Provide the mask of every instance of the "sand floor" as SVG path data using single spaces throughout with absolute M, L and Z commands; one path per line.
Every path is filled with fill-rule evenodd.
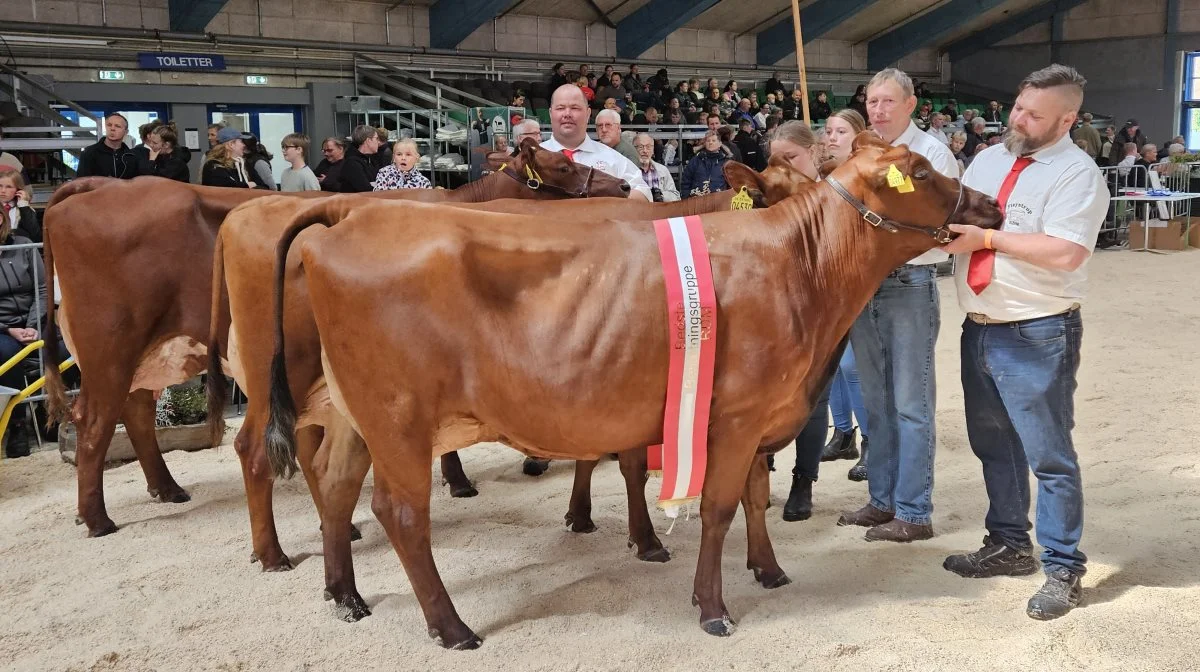
M 481 446 L 463 453 L 464 466 L 482 493 L 472 500 L 452 500 L 444 488 L 434 493 L 434 555 L 460 614 L 486 641 L 477 652 L 446 652 L 432 644 L 403 570 L 369 508 L 370 482 L 354 517 L 366 537 L 354 546 L 358 585 L 375 614 L 356 625 L 336 621 L 321 596 L 323 584 L 318 521 L 302 478 L 276 486 L 276 515 L 282 544 L 299 566 L 290 573 L 264 574 L 252 563 L 242 481 L 233 448 L 167 455 L 167 463 L 193 500 L 184 506 L 151 503 L 137 463 L 112 468 L 104 475 L 109 513 L 122 528 L 117 534 L 93 541 L 75 523 L 74 470 L 51 451 L 0 465 L 0 668 L 15 670 L 556 670 L 966 670 L 1196 670 L 1200 664 L 1200 467 L 1197 462 L 1200 396 L 1196 335 L 1200 332 L 1200 251 L 1170 255 L 1105 251 L 1091 262 L 1091 299 L 1084 308 L 1085 335 L 1075 437 L 1084 467 L 1087 503 L 1084 549 L 1091 557 L 1084 607 L 1053 623 L 1032 622 L 1023 607 L 1042 577 L 965 580 L 940 568 L 946 553 L 978 547 L 986 503 L 978 464 L 966 443 L 957 357 L 960 316 L 949 281 L 942 280 L 944 319 L 938 350 L 938 447 L 935 494 L 935 540 L 905 546 L 865 543 L 860 528 L 836 528 L 837 513 L 865 503 L 865 485 L 846 481 L 848 462 L 826 463 L 815 489 L 816 513 L 808 522 L 785 523 L 778 519 L 794 454 L 782 452 L 768 521 L 777 555 L 795 583 L 772 592 L 761 589 L 746 570 L 744 522 L 737 516 L 724 555 L 725 600 L 740 628 L 731 639 L 703 635 L 689 600 L 698 547 L 699 520 L 681 521 L 664 540 L 675 556 L 666 566 L 638 562 L 626 548 L 623 483 L 612 461 L 598 468 L 594 486 L 596 534 L 575 536 L 562 528 L 572 476 L 569 463 L 556 463 L 542 479 L 521 476 L 519 455 L 500 446 Z M 668 522 L 655 514 L 660 536 Z

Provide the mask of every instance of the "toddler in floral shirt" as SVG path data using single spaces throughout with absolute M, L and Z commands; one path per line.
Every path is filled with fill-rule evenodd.
M 417 170 L 416 166 L 420 156 L 416 143 L 410 139 L 402 139 L 393 144 L 393 163 L 379 170 L 372 190 L 377 191 L 416 188 L 432 188 L 430 181 Z

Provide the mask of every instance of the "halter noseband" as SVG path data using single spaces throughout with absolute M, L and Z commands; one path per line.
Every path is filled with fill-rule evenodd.
M 534 191 L 545 191 L 569 198 L 585 198 L 590 196 L 590 191 L 595 171 L 595 167 L 589 167 L 589 172 L 583 188 L 579 191 L 569 191 L 563 187 L 545 182 L 532 166 L 526 165 L 524 179 L 506 164 L 500 167 L 499 171 Z
M 885 218 L 870 209 L 861 201 L 853 196 L 841 183 L 831 175 L 825 177 L 824 181 L 847 202 L 857 210 L 865 221 L 872 226 L 894 233 L 902 229 L 920 233 L 931 237 L 940 244 L 946 244 L 952 241 L 956 236 L 948 227 L 962 205 L 964 190 L 962 182 L 958 180 L 959 186 L 958 195 L 955 207 L 948 215 L 943 225 L 937 228 L 931 228 L 915 226 Z

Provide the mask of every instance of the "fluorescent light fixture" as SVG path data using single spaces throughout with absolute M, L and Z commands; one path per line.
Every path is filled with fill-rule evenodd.
M 91 39 L 46 37 L 40 36 L 8 35 L 0 35 L 0 39 L 7 43 L 14 44 L 54 45 L 75 46 L 94 46 L 99 47 L 108 46 L 109 42 L 105 40 Z

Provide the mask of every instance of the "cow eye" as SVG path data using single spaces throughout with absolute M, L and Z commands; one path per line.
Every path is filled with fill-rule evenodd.
M 927 179 L 929 174 L 927 170 L 922 169 L 915 172 L 914 175 L 918 180 L 923 180 Z

